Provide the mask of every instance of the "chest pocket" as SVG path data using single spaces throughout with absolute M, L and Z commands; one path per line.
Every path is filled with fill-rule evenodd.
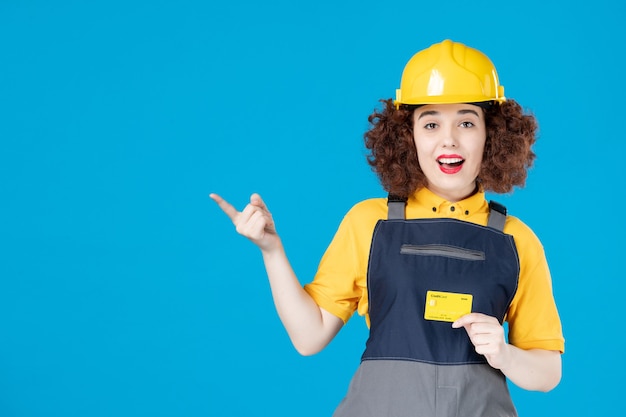
M 400 253 L 405 255 L 426 256 L 439 256 L 472 261 L 481 261 L 485 260 L 485 252 L 477 250 L 472 250 L 456 246 L 432 244 L 421 245 L 403 244 L 400 249 Z

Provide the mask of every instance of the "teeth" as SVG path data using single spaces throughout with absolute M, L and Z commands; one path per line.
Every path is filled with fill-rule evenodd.
M 459 163 L 463 161 L 463 159 L 459 158 L 441 158 L 437 160 L 439 161 L 438 162 L 442 164 L 450 164 Z

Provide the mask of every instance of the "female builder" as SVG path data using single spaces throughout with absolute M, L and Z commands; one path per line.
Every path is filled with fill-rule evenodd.
M 335 416 L 516 416 L 504 378 L 527 390 L 549 391 L 560 382 L 564 341 L 551 287 L 551 279 L 541 243 L 529 228 L 515 217 L 507 216 L 504 207 L 486 202 L 484 191 L 504 193 L 524 184 L 535 155 L 531 149 L 537 128 L 534 116 L 525 114 L 515 101 L 505 99 L 495 68 L 487 56 L 472 48 L 446 40 L 416 54 L 406 65 L 396 99 L 383 101 L 383 108 L 370 116 L 371 129 L 365 134 L 365 145 L 371 152 L 368 160 L 389 195 L 388 199 L 370 199 L 357 204 L 347 213 L 322 259 L 313 282 L 302 287 L 289 264 L 271 215 L 260 196 L 255 193 L 241 213 L 216 194 L 210 195 L 235 224 L 238 232 L 253 241 L 261 250 L 277 311 L 296 349 L 306 356 L 324 349 L 355 311 L 365 316 L 371 330 L 362 361 Z M 508 336 L 502 325 L 508 321 Z

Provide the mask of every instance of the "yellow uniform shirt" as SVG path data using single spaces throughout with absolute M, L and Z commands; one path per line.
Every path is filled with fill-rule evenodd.
M 373 230 L 378 220 L 387 218 L 387 200 L 383 198 L 364 200 L 355 205 L 345 216 L 321 261 L 313 282 L 305 285 L 305 290 L 311 295 L 318 305 L 346 322 L 355 311 L 365 316 L 369 326 L 368 307 L 367 278 L 368 260 Z M 514 216 L 507 216 L 504 232 L 514 237 L 520 262 L 520 273 L 517 291 L 507 313 L 506 320 L 509 324 L 509 343 L 523 349 L 540 349 L 564 351 L 564 342 L 559 315 L 554 301 L 550 274 L 542 245 L 530 228 Z M 426 188 L 422 188 L 408 199 L 406 210 L 406 219 L 427 218 L 452 218 L 482 225 L 487 225 L 489 208 L 483 192 L 477 193 L 462 201 L 451 203 L 434 194 Z

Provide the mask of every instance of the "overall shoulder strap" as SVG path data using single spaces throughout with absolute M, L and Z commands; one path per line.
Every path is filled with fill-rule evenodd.
M 387 203 L 388 207 L 388 220 L 397 219 L 405 219 L 406 217 L 405 210 L 407 198 L 400 197 L 395 195 L 389 194 Z
M 489 201 L 489 214 L 487 227 L 489 227 L 501 231 L 503 231 L 506 219 L 507 211 L 506 207 L 494 201 Z

